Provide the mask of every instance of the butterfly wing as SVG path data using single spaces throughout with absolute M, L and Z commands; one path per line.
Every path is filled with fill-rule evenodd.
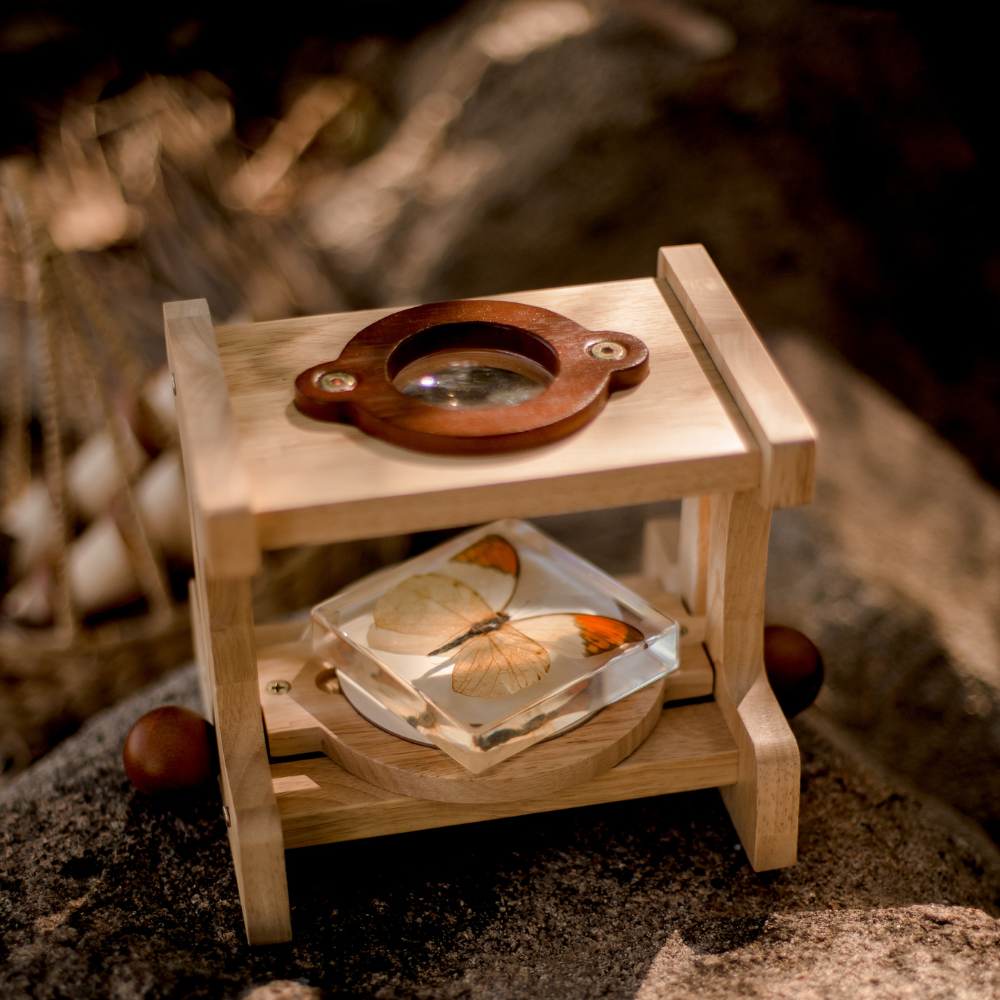
M 469 546 L 451 558 L 447 563 L 443 571 L 477 592 L 494 611 L 502 611 L 511 598 L 517 585 L 520 569 L 519 557 L 513 546 L 500 535 L 490 534 Z
M 581 659 L 607 652 L 621 645 L 642 641 L 644 637 L 641 632 L 624 622 L 609 617 L 596 615 L 566 613 L 538 616 L 519 620 L 515 623 L 518 630 L 531 639 L 570 658 Z
M 493 610 L 476 591 L 458 579 L 438 573 L 412 575 L 388 590 L 378 599 L 373 612 L 374 622 L 369 629 L 367 640 L 369 647 L 391 652 L 426 654 L 467 631 L 477 622 L 493 617 Z
M 485 698 L 502 697 L 516 692 L 541 679 L 549 671 L 550 659 L 544 647 L 507 623 L 498 629 L 475 636 L 466 642 L 456 655 L 452 676 L 452 688 L 456 692 L 467 696 Z

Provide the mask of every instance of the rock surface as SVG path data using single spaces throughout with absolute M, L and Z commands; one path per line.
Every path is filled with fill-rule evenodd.
M 769 620 L 799 628 L 814 640 L 824 653 L 828 680 L 818 703 L 832 716 L 855 731 L 879 758 L 982 823 L 996 840 L 1000 832 L 1000 494 L 980 480 L 962 457 L 888 394 L 807 337 L 787 336 L 770 340 L 774 354 L 820 427 L 815 504 L 777 512 L 773 522 L 767 590 Z
M 914 997 L 965 1000 L 993 995 L 1000 989 L 1000 937 L 997 922 L 979 911 L 947 906 L 916 906 L 875 911 L 855 910 L 767 917 L 756 940 L 719 954 L 701 951 L 684 942 L 677 932 L 656 956 L 635 1000 L 722 1000 L 733 996 L 735 986 L 740 994 L 786 1000 L 820 996 L 828 1000 L 857 1000 L 869 997 L 891 1000 Z
M 217 797 L 211 790 L 176 801 L 147 800 L 128 786 L 121 762 L 121 743 L 134 718 L 161 702 L 197 705 L 194 671 L 186 668 L 100 716 L 46 757 L 0 797 L 0 997 L 239 997 L 314 1000 L 317 990 L 328 996 L 395 998 L 672 997 L 729 995 L 753 983 L 764 996 L 863 996 L 877 989 L 879 996 L 938 997 L 945 969 L 954 995 L 983 995 L 997 979 L 996 917 L 1000 912 L 1000 854 L 978 829 L 945 806 L 868 769 L 815 708 L 794 725 L 804 754 L 800 863 L 792 869 L 756 875 L 747 864 L 716 792 L 703 792 L 291 852 L 287 856 L 296 940 L 287 945 L 251 949 L 244 944 L 239 904 Z M 842 991 L 837 993 L 835 957 L 860 950 L 864 957 L 842 971 Z

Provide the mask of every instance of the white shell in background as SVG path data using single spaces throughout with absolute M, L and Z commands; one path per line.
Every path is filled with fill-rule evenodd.
M 148 533 L 166 554 L 191 559 L 192 549 L 185 482 L 179 453 L 175 449 L 164 452 L 147 467 L 135 487 L 136 502 Z
M 21 578 L 38 564 L 56 540 L 57 525 L 54 511 L 45 482 L 36 478 L 5 508 L 0 518 L 0 529 L 14 539 L 11 558 L 14 575 Z
M 74 452 L 67 466 L 67 489 L 77 514 L 83 520 L 91 520 L 105 510 L 113 497 L 125 485 L 125 479 L 120 468 L 110 434 L 104 430 L 94 434 Z M 147 461 L 147 456 L 128 425 L 123 423 L 122 427 L 127 444 L 125 459 L 127 466 L 125 473 L 130 480 Z
M 109 515 L 103 515 L 88 526 L 67 549 L 67 575 L 73 600 L 80 612 L 87 614 L 124 603 L 141 595 L 141 589 L 132 565 L 128 550 L 115 523 Z
M 177 434 L 177 420 L 173 389 L 173 382 L 169 368 L 163 367 L 153 374 L 147 382 L 143 391 L 143 397 L 146 403 L 155 414 L 165 428 Z

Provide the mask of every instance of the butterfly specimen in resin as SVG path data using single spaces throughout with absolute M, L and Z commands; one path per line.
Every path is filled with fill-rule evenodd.
M 575 659 L 601 654 L 625 644 L 643 641 L 643 634 L 623 621 L 599 615 L 567 613 L 548 614 L 514 620 L 505 611 L 518 584 L 520 561 L 515 548 L 499 534 L 489 534 L 452 557 L 441 572 L 416 574 L 389 589 L 378 599 L 368 637 L 369 647 L 395 653 L 443 655 L 455 649 L 451 688 L 459 694 L 482 698 L 501 697 L 519 691 L 543 678 L 550 668 L 550 650 Z

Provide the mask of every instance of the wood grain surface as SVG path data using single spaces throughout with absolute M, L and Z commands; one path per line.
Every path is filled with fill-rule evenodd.
M 771 511 L 760 506 L 757 491 L 713 495 L 709 557 L 706 645 L 716 670 L 715 699 L 739 748 L 739 773 L 737 781 L 721 792 L 752 867 L 759 872 L 796 863 L 799 803 L 800 759 L 796 741 L 768 683 L 763 660 L 764 601 L 767 548 Z
M 488 803 L 445 803 L 403 796 L 363 781 L 324 757 L 272 764 L 271 772 L 287 848 L 307 846 L 577 807 L 728 784 L 737 778 L 737 748 L 716 706 L 711 702 L 665 709 L 651 735 L 634 753 L 609 771 L 557 793 L 540 798 Z
M 219 752 L 222 798 L 228 812 L 230 841 L 248 941 L 252 944 L 268 944 L 291 940 L 291 924 L 280 820 L 273 790 L 269 781 L 269 765 L 260 722 L 260 696 L 257 682 L 250 580 L 207 580 L 204 574 L 196 577 L 199 646 L 213 694 L 213 712 Z
M 479 774 L 473 774 L 442 751 L 405 741 L 374 726 L 357 713 L 342 694 L 322 691 L 300 675 L 293 683 L 300 702 L 321 725 L 321 749 L 346 770 L 360 778 L 400 794 L 445 802 L 500 802 L 549 795 L 609 769 L 633 752 L 651 732 L 663 707 L 662 683 L 654 683 L 607 707 L 585 723 L 555 739 L 535 744 Z
M 596 421 L 561 442 L 513 455 L 479 457 L 422 455 L 370 438 L 357 429 L 313 420 L 297 412 L 293 402 L 295 377 L 305 369 L 333 357 L 363 327 L 395 310 L 375 310 L 219 328 L 215 330 L 261 545 L 266 548 L 370 537 L 481 522 L 508 516 L 532 516 L 645 502 L 723 489 L 756 488 L 760 472 L 759 449 L 728 389 L 671 289 L 652 278 L 496 296 L 552 310 L 592 330 L 618 330 L 639 337 L 649 348 L 650 375 L 641 386 L 616 394 Z
M 706 611 L 708 562 L 711 509 L 711 495 L 684 497 L 682 504 L 679 531 L 678 562 L 678 592 L 693 615 L 705 616 Z
M 814 490 L 816 429 L 702 245 L 696 244 L 660 248 L 657 275 L 667 282 L 688 315 L 741 410 L 761 449 L 760 501 L 767 507 L 782 507 L 811 502 Z M 728 489 L 742 488 L 733 483 Z
M 187 486 L 191 500 L 192 531 L 201 554 L 203 570 L 216 579 L 248 577 L 259 571 L 260 559 L 256 527 L 251 508 L 251 491 L 239 451 L 238 435 L 207 302 L 202 299 L 167 303 L 163 306 L 167 352 L 175 388 L 175 399 Z

